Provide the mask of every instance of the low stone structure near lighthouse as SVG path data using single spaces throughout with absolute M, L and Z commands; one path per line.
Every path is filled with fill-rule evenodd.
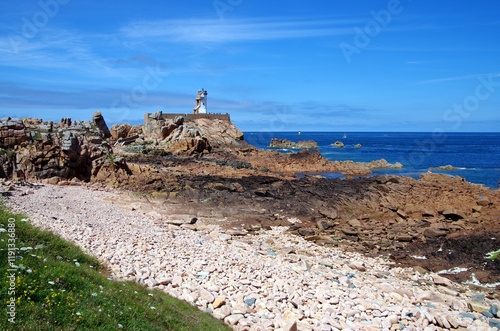
M 151 120 L 174 120 L 176 117 L 181 116 L 187 121 L 201 119 L 217 119 L 229 122 L 231 122 L 229 113 L 224 114 L 218 113 L 209 113 L 207 109 L 207 96 L 208 92 L 202 88 L 202 89 L 197 92 L 196 100 L 196 104 L 194 108 L 192 114 L 178 113 L 164 113 L 160 111 L 153 113 L 144 113 L 144 125 L 147 126 L 150 124 Z

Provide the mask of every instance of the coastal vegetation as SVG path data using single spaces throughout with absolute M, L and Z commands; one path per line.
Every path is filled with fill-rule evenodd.
M 496 251 L 494 251 L 487 253 L 486 258 L 490 260 L 500 260 L 500 249 Z
M 150 290 L 138 283 L 116 281 L 108 277 L 106 267 L 95 258 L 86 254 L 78 247 L 51 233 L 32 226 L 29 221 L 21 215 L 14 215 L 2 206 L 0 210 L 0 235 L 1 255 L 0 274 L 4 275 L 0 289 L 0 296 L 2 300 L 2 319 L 0 323 L 2 330 L 73 330 L 78 329 L 99 330 L 231 330 L 222 322 L 183 301 L 171 297 L 158 290 Z M 14 246 L 7 244 L 15 242 L 14 254 L 8 255 Z M 10 237 L 15 237 L 14 241 L 9 241 Z

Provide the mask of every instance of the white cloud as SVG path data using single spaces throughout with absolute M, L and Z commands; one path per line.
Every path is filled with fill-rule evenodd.
M 488 73 L 484 74 L 473 74 L 458 76 L 447 77 L 428 80 L 422 81 L 417 84 L 432 84 L 444 82 L 455 81 L 459 81 L 473 79 L 477 79 L 482 76 L 500 77 L 500 73 Z
M 269 40 L 298 38 L 306 38 L 352 34 L 352 26 L 360 20 L 342 20 L 338 19 L 324 20 L 269 20 L 259 19 L 229 20 L 221 21 L 216 19 L 184 20 L 172 19 L 174 20 L 142 21 L 133 22 L 121 29 L 125 38 L 140 39 L 152 39 L 156 41 L 192 43 L 203 42 L 212 42 L 219 43 L 245 41 Z

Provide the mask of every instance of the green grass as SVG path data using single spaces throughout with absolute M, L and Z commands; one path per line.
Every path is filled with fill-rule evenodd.
M 171 297 L 158 290 L 150 290 L 143 286 L 132 282 L 121 282 L 108 279 L 105 267 L 97 259 L 86 254 L 76 246 L 47 231 L 34 227 L 20 215 L 13 215 L 0 205 L 0 330 L 190 330 L 232 330 L 222 322 L 183 301 Z M 15 264 L 18 268 L 12 273 L 15 277 L 12 288 L 10 280 L 11 270 L 8 259 L 9 255 L 9 223 L 15 224 Z M 10 322 L 8 313 L 11 296 L 15 304 L 15 324 Z M 15 290 L 15 294 L 10 291 Z
M 496 251 L 494 251 L 487 253 L 486 258 L 493 261 L 494 260 L 498 260 L 496 259 L 500 260 L 500 249 Z

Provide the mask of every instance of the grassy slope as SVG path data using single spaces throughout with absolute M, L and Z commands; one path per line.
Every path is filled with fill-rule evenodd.
M 136 283 L 114 281 L 107 278 L 104 267 L 94 258 L 84 253 L 76 246 L 47 231 L 43 231 L 22 220 L 22 215 L 12 215 L 0 206 L 0 303 L 0 330 L 187 330 L 231 330 L 226 325 L 185 302 L 171 297 L 158 290 L 150 290 Z M 15 264 L 19 267 L 15 273 L 15 298 L 16 308 L 15 325 L 8 321 L 8 305 L 12 296 L 8 293 L 10 286 L 8 256 L 8 230 L 8 218 L 16 218 L 15 224 L 16 246 L 16 260 Z

